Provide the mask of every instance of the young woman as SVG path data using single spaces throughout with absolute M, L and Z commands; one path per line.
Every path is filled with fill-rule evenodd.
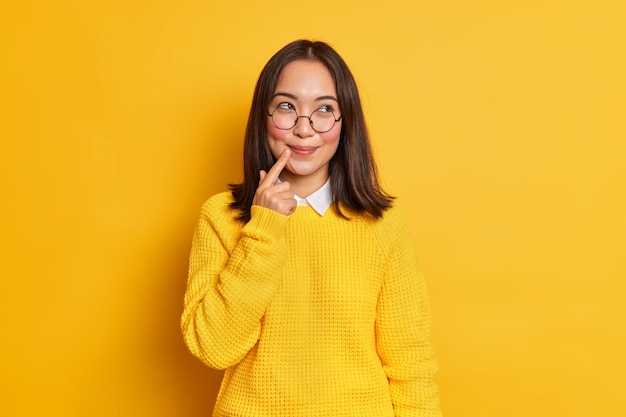
M 425 284 L 420 272 L 405 220 L 379 185 L 357 86 L 343 59 L 326 43 L 301 40 L 286 45 L 270 59 L 261 73 L 255 90 L 245 136 L 243 183 L 231 186 L 231 191 L 215 195 L 203 205 L 192 246 L 187 290 L 181 324 L 186 344 L 192 353 L 212 368 L 226 369 L 213 415 L 245 417 L 296 416 L 435 416 L 439 414 L 438 392 L 433 380 L 437 365 L 429 342 L 430 316 Z

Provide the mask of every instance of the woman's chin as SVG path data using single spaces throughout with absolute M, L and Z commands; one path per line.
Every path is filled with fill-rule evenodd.
M 292 175 L 300 177 L 304 177 L 312 175 L 315 173 L 315 168 L 307 164 L 295 164 L 287 163 L 286 170 Z

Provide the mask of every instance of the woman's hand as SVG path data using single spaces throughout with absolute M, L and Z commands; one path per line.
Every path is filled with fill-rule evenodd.
M 290 150 L 286 149 L 268 172 L 260 170 L 260 182 L 254 197 L 252 204 L 267 208 L 288 216 L 294 212 L 297 206 L 297 202 L 294 198 L 294 194 L 291 190 L 288 182 L 275 183 L 290 157 Z

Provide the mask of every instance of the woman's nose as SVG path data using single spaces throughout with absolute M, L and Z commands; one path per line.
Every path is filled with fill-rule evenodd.
M 302 137 L 302 138 L 311 136 L 315 134 L 315 130 L 313 129 L 310 117 L 306 116 L 299 116 L 293 129 L 293 133 L 297 136 Z M 301 119 L 306 119 L 302 122 Z

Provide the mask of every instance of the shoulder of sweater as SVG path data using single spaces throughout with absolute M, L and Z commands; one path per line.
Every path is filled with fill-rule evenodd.
M 412 239 L 408 224 L 407 219 L 401 209 L 394 205 L 385 211 L 380 219 L 376 220 L 374 227 L 375 233 L 379 240 L 379 244 L 381 248 L 388 248 L 389 250 L 393 250 L 399 246 L 401 246 Z
M 401 229 L 406 229 L 408 225 L 406 217 L 402 211 L 395 204 L 383 213 L 382 219 L 377 220 L 382 229 L 388 230 L 395 233 L 397 231 Z
M 207 199 L 203 204 L 201 210 L 201 215 L 203 218 L 221 222 L 231 218 L 234 223 L 235 211 L 229 206 L 233 199 L 232 195 L 229 191 L 225 191 L 216 194 Z
M 213 195 L 204 202 L 202 206 L 202 212 L 209 212 L 222 211 L 224 208 L 229 209 L 229 205 L 233 200 L 232 194 L 228 191 L 224 191 Z

